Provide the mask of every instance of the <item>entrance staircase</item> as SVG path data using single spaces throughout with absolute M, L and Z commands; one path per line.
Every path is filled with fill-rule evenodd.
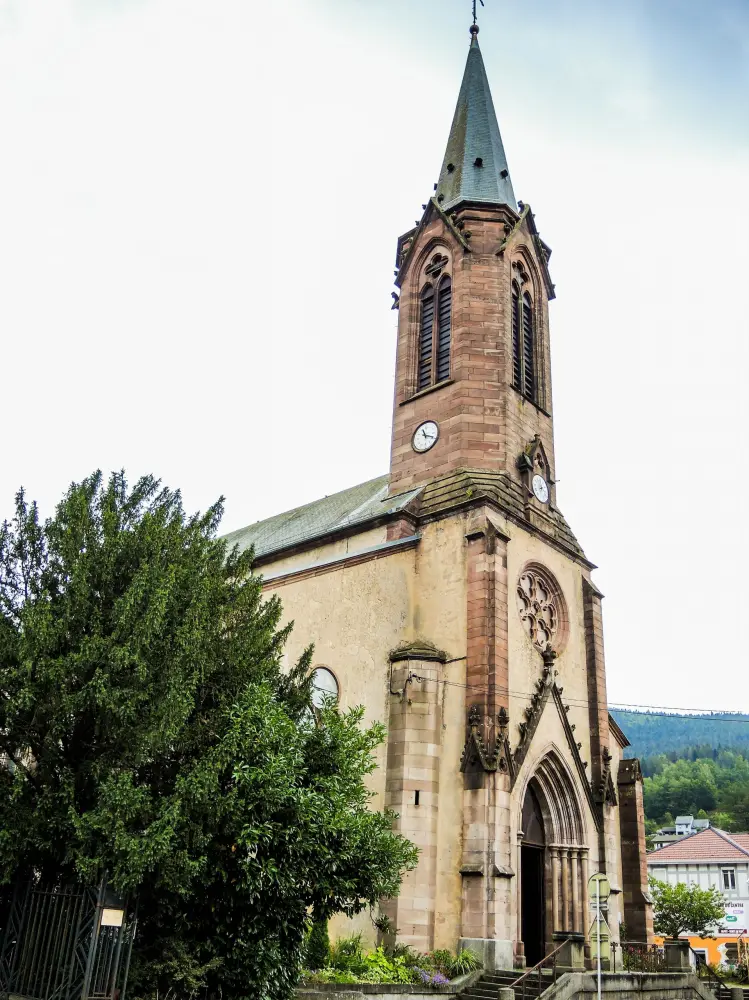
M 478 981 L 471 986 L 466 988 L 459 996 L 465 1000 L 497 1000 L 499 987 L 511 987 L 523 974 L 523 970 L 499 970 L 494 972 L 484 974 Z M 525 1000 L 536 1000 L 554 981 L 551 970 L 541 970 L 540 984 L 538 975 L 535 973 L 525 979 Z M 523 1000 L 523 985 L 515 987 L 516 1000 Z

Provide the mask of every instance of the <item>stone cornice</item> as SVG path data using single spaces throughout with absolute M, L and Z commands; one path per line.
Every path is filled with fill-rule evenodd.
M 333 571 L 344 566 L 350 566 L 384 557 L 406 549 L 415 548 L 421 540 L 421 534 L 415 534 L 407 537 L 391 540 L 355 553 L 351 553 L 315 564 L 293 569 L 263 578 L 263 587 L 273 587 L 283 585 L 287 583 Z

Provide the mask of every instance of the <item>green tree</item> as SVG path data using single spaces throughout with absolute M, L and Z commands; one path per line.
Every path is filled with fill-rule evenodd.
M 292 996 L 311 912 L 323 919 L 337 912 L 352 914 L 397 891 L 403 871 L 415 865 L 415 848 L 393 832 L 391 816 L 370 811 L 365 779 L 375 766 L 373 752 L 384 736 L 381 726 L 361 729 L 361 710 L 339 713 L 329 706 L 316 719 L 309 711 L 308 651 L 287 675 L 279 667 L 290 626 L 282 627 L 279 600 L 262 600 L 262 581 L 251 573 L 252 552 L 229 552 L 216 534 L 222 511 L 221 501 L 204 514 L 186 518 L 179 495 L 146 476 L 130 490 L 122 473 L 104 483 L 99 472 L 69 489 L 52 519 L 42 524 L 36 506 L 17 495 L 15 519 L 0 528 L 0 750 L 10 765 L 0 769 L 0 881 L 6 884 L 34 869 L 45 879 L 74 876 L 96 881 L 105 870 L 118 890 L 139 894 L 140 922 L 131 980 L 135 997 L 179 985 L 185 996 L 205 986 L 210 996 L 280 1000 Z
M 688 932 L 698 936 L 704 936 L 713 924 L 722 919 L 725 913 L 723 897 L 718 889 L 714 888 L 704 890 L 695 884 L 678 883 L 674 885 L 650 877 L 649 882 L 654 905 L 654 929 L 657 934 L 670 938 L 678 938 L 681 933 Z
M 314 920 L 307 939 L 305 953 L 305 961 L 306 967 L 312 970 L 320 970 L 326 966 L 330 957 L 330 944 L 327 920 Z
M 670 812 L 675 815 L 684 814 L 695 814 L 699 809 L 712 810 L 716 808 L 718 799 L 718 787 L 716 779 L 717 765 L 711 760 L 699 760 L 694 762 L 682 759 L 666 766 L 661 773 L 644 779 L 644 797 L 646 814 L 655 818 Z

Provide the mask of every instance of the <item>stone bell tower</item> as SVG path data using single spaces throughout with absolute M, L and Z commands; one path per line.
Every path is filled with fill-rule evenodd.
M 409 808 L 408 753 L 440 770 L 444 716 L 464 697 L 465 744 L 461 761 L 460 908 L 461 942 L 479 952 L 489 967 L 532 964 L 564 942 L 572 965 L 590 957 L 587 874 L 605 870 L 629 909 L 628 922 L 649 932 L 643 870 L 642 808 L 636 783 L 622 767 L 619 794 L 615 783 L 622 745 L 611 732 L 606 695 L 601 595 L 590 578 L 593 568 L 557 506 L 548 306 L 555 293 L 548 269 L 551 250 L 540 238 L 530 206 L 516 200 L 474 22 L 464 75 L 439 177 L 418 225 L 398 240 L 396 280 L 399 317 L 388 498 L 413 496 L 389 539 L 413 537 L 420 529 L 423 565 L 427 565 L 428 526 L 440 523 L 443 540 L 454 525 L 462 544 L 443 569 L 447 585 L 460 575 L 465 603 L 465 677 L 438 701 L 444 666 L 420 663 L 405 670 L 404 688 L 418 677 L 423 689 L 391 705 L 392 765 L 404 767 L 397 781 L 392 769 L 390 806 L 399 813 Z M 420 948 L 435 938 L 439 928 L 439 803 L 435 792 L 431 828 L 422 810 L 412 829 L 424 852 L 418 873 L 407 879 L 391 916 Z M 418 622 L 426 620 L 427 598 L 419 594 Z M 610 918 L 616 924 L 624 910 L 612 901 Z M 451 621 L 458 609 L 445 606 L 440 621 Z M 433 635 L 416 634 L 442 648 L 436 626 Z M 632 806 L 619 814 L 617 794 Z
M 555 500 L 552 402 L 547 303 L 555 295 L 548 271 L 549 248 L 540 240 L 530 208 L 516 201 L 479 44 L 477 25 L 473 25 L 466 67 L 438 183 L 418 226 L 398 240 L 396 284 L 400 287 L 398 341 L 390 474 L 391 494 L 462 469 L 504 474 L 526 503 L 534 504 L 533 476 L 541 475 L 549 494 L 536 509 L 541 515 Z

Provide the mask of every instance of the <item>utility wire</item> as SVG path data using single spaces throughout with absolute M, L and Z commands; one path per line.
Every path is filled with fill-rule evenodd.
M 720 715 L 735 716 L 741 714 L 735 710 L 709 710 L 698 708 L 692 708 L 661 706 L 654 706 L 631 703 L 612 703 L 608 704 L 609 709 L 642 713 L 663 717 L 673 717 L 673 713 L 689 713 L 691 717 L 707 719 L 716 722 L 728 722 L 749 723 L 749 718 L 715 718 Z M 485 683 L 470 685 L 452 681 L 419 675 L 411 673 L 408 679 L 423 682 L 430 682 L 463 689 L 485 691 L 489 685 Z M 498 685 L 494 689 L 500 693 L 523 698 L 531 698 L 537 691 L 518 691 Z M 564 697 L 566 703 L 580 707 L 588 707 L 589 701 L 570 697 Z

